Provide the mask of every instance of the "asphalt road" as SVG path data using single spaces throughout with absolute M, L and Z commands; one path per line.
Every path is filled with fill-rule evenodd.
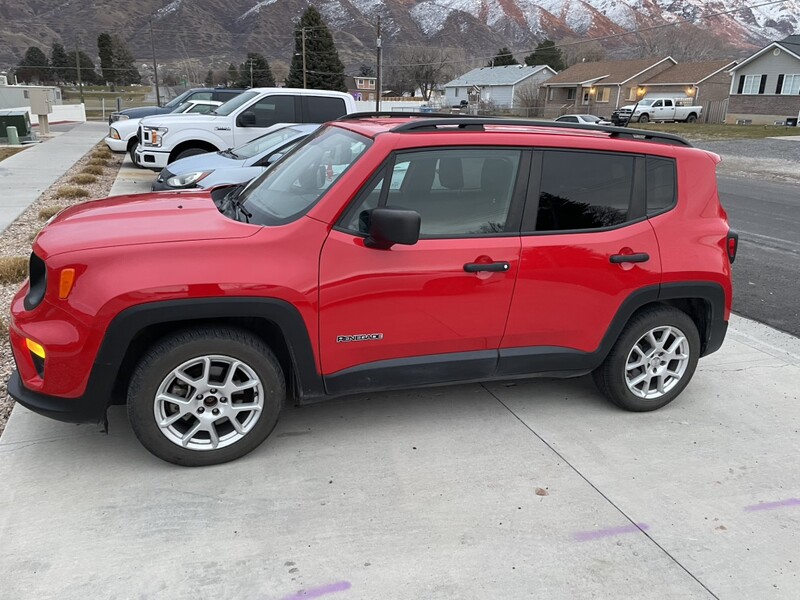
M 740 246 L 734 267 L 734 312 L 800 337 L 800 185 L 721 177 L 718 181 L 720 197 L 732 227 L 740 233 Z

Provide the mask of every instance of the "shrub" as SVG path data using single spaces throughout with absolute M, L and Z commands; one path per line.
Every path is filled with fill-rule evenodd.
M 90 174 L 80 174 L 73 176 L 70 180 L 70 182 L 81 185 L 90 184 L 97 182 L 97 176 Z
M 22 281 L 27 277 L 28 271 L 28 258 L 23 256 L 15 256 L 13 257 L 0 257 L 0 283 L 17 283 Z
M 101 166 L 94 165 L 90 165 L 92 166 L 87 166 L 83 168 L 81 172 L 82 174 L 97 175 L 101 175 L 105 172 Z
M 86 189 L 76 186 L 63 186 L 56 190 L 56 197 L 61 198 L 65 198 L 72 199 L 88 197 L 89 193 Z
M 52 206 L 54 207 L 45 208 L 41 209 L 38 214 L 39 218 L 46 221 L 55 215 L 59 212 L 65 207 L 62 206 Z
M 88 161 L 87 165 L 92 166 L 105 167 L 108 165 L 107 161 L 101 159 L 93 158 L 92 159 Z

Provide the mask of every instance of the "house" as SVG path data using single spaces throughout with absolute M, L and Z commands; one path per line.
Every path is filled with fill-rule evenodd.
M 345 76 L 345 82 L 348 93 L 352 95 L 356 101 L 374 101 L 376 98 L 376 88 L 377 78 L 366 76 Z
M 543 84 L 546 91 L 544 113 L 545 118 L 555 118 L 561 115 L 572 112 L 609 116 L 617 108 L 631 102 L 642 96 L 641 84 L 678 63 L 670 57 L 658 59 L 645 59 L 614 61 L 582 62 L 571 66 Z
M 785 123 L 787 119 L 797 119 L 800 112 L 800 35 L 791 35 L 782 40 L 771 43 L 731 69 L 730 98 L 726 123 L 741 123 L 764 124 Z
M 557 73 L 552 68 L 546 65 L 527 66 L 523 65 L 510 65 L 506 66 L 476 68 L 445 84 L 445 103 L 449 105 L 458 105 L 465 101 L 470 102 L 470 100 L 491 103 L 495 108 L 516 109 L 517 97 L 517 91 L 524 87 L 538 88 Z

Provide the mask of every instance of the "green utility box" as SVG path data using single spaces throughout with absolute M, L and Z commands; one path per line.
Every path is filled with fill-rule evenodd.
M 29 141 L 35 139 L 28 112 L 24 110 L 0 110 L 0 141 L 8 142 L 6 128 L 10 126 L 16 127 L 19 137 L 21 141 Z

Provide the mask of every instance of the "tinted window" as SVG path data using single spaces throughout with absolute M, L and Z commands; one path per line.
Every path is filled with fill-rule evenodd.
M 593 229 L 618 225 L 627 220 L 633 184 L 634 158 L 621 155 L 566 151 L 544 152 L 539 204 L 536 227 L 536 231 L 552 231 Z
M 434 237 L 472 235 L 487 235 L 504 232 L 520 161 L 521 151 L 506 149 L 478 150 L 470 149 L 460 150 L 448 149 L 444 150 L 404 153 L 397 155 L 389 182 L 388 190 L 384 190 L 384 177 L 363 191 L 355 209 L 345 217 L 345 228 L 367 234 L 368 211 L 378 206 L 381 198 L 385 206 L 410 209 L 421 215 L 421 237 Z
M 673 160 L 660 158 L 648 157 L 646 163 L 647 214 L 654 214 L 672 206 L 675 199 L 676 188 L 675 165 Z
M 249 91 L 241 94 L 233 98 L 216 109 L 215 113 L 218 115 L 225 116 L 229 115 L 239 108 L 247 103 L 260 94 L 257 92 Z
M 251 126 L 256 127 L 268 127 L 280 123 L 296 123 L 295 98 L 291 96 L 275 95 L 264 98 L 245 110 L 245 113 L 252 112 L 255 116 L 255 123 Z
M 212 96 L 212 92 L 196 92 L 191 94 L 186 100 L 211 100 Z
M 307 107 L 304 122 L 313 123 L 322 123 L 339 118 L 347 113 L 343 98 L 309 96 L 307 99 Z
M 216 101 L 225 102 L 237 96 L 240 92 L 230 91 L 215 91 L 212 98 Z
M 561 117 L 557 120 L 561 122 L 566 122 L 577 123 L 578 121 L 577 117 L 571 116 L 563 116 L 565 117 Z

